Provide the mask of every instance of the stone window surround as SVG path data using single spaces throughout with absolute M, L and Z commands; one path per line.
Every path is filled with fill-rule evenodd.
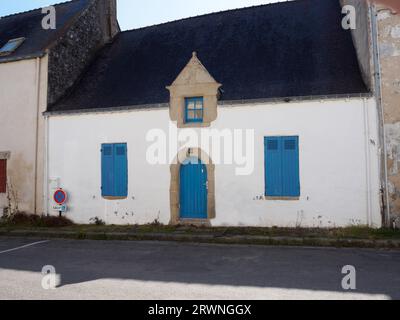
M 217 119 L 217 105 L 220 92 L 219 89 L 222 85 L 214 79 L 203 65 L 198 58 L 196 52 L 193 52 L 193 56 L 185 67 L 171 85 L 166 87 L 170 92 L 170 120 L 176 122 L 178 128 L 185 128 L 210 127 L 212 122 Z M 198 97 L 203 97 L 203 122 L 189 122 L 187 124 L 185 120 L 186 98 L 195 98 Z

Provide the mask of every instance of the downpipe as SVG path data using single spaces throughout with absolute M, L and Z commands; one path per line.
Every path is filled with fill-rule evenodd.
M 49 216 L 49 117 L 48 115 L 44 115 L 44 147 L 45 149 L 44 162 L 45 160 L 44 167 L 43 188 L 44 213 Z
M 41 61 L 39 57 L 37 57 L 36 60 L 36 80 L 35 78 L 37 92 L 36 93 L 36 104 L 35 137 L 35 155 L 34 178 L 34 213 L 37 214 L 37 210 L 38 176 L 38 156 L 39 134 L 39 128 L 40 106 L 40 91 L 41 69 Z
M 369 5 L 369 12 L 371 25 L 373 57 L 374 71 L 374 86 L 378 111 L 379 131 L 379 140 L 381 148 L 380 153 L 380 165 L 381 169 L 380 170 L 382 189 L 382 225 L 386 227 L 392 227 L 390 219 L 390 208 L 388 186 L 387 146 L 384 118 L 383 102 L 381 76 L 380 53 L 378 42 L 378 35 L 377 12 L 375 5 Z

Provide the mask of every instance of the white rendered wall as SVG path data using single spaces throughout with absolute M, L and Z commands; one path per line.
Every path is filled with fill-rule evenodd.
M 9 192 L 15 194 L 13 198 L 13 208 L 17 202 L 19 210 L 34 214 L 36 205 L 36 213 L 43 213 L 43 160 L 41 156 L 44 154 L 43 147 L 43 118 L 40 114 L 46 109 L 47 87 L 47 56 L 40 59 L 33 59 L 10 62 L 0 64 L 0 152 L 10 152 L 11 156 L 7 161 L 7 175 L 9 187 Z M 0 216 L 8 205 L 6 194 L 0 194 Z M 36 183 L 36 204 L 35 202 L 35 179 Z M 39 137 L 38 142 L 35 136 Z
M 288 103 L 233 106 L 219 106 L 218 119 L 212 125 L 211 129 L 255 129 L 254 172 L 246 176 L 236 176 L 235 165 L 217 164 L 215 170 L 216 218 L 211 221 L 213 226 L 251 226 L 318 227 L 364 225 L 380 226 L 379 182 L 376 109 L 374 100 L 351 99 L 345 100 L 310 101 Z M 152 222 L 156 219 L 165 224 L 170 222 L 170 203 L 169 199 L 170 177 L 169 165 L 149 165 L 146 159 L 146 152 L 151 143 L 145 140 L 149 129 L 161 129 L 167 133 L 169 129 L 169 114 L 167 109 L 106 113 L 50 116 L 49 122 L 49 191 L 58 184 L 69 192 L 69 209 L 67 216 L 79 223 L 88 223 L 90 219 L 97 216 L 110 224 L 140 224 Z M 299 135 L 301 196 L 299 200 L 281 201 L 264 199 L 264 136 Z M 127 142 L 128 146 L 129 187 L 127 199 L 110 201 L 101 198 L 100 153 L 101 143 Z M 49 203 L 50 213 L 53 203 L 50 199 Z

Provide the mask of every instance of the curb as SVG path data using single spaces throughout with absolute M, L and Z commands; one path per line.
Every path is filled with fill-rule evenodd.
M 227 235 L 205 234 L 187 234 L 165 233 L 116 233 L 86 232 L 64 231 L 43 231 L 21 230 L 5 231 L 0 229 L 0 236 L 17 237 L 25 237 L 63 239 L 90 240 L 110 240 L 133 241 L 168 241 L 190 243 L 232 244 L 253 245 L 282 246 L 301 246 L 324 247 L 351 248 L 371 248 L 394 249 L 400 249 L 400 240 L 347 239 L 341 238 L 337 239 L 329 238 L 293 237 L 274 237 L 262 236 L 240 235 Z

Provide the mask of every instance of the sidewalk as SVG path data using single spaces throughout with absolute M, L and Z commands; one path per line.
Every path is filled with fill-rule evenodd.
M 203 243 L 255 245 L 288 246 L 344 247 L 400 249 L 400 231 L 386 230 L 377 230 L 359 227 L 340 229 L 300 229 L 278 228 L 208 228 L 160 226 L 147 225 L 143 226 L 97 226 L 87 225 L 62 228 L 32 228 L 0 226 L 0 236 L 13 237 L 25 237 L 48 238 L 102 240 L 147 241 L 169 241 Z

